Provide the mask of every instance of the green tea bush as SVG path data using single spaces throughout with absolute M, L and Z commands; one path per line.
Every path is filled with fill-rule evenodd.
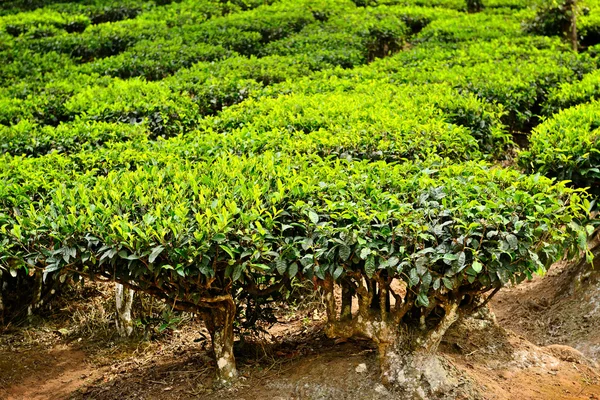
M 160 136 L 164 137 L 178 134 L 183 132 L 196 124 L 200 116 L 192 100 L 189 96 L 174 93 L 163 83 L 146 82 L 145 80 L 135 78 L 130 80 L 124 80 L 115 79 L 113 83 L 106 87 L 90 87 L 81 91 L 69 99 L 65 104 L 66 113 L 72 119 L 78 117 L 82 120 L 93 121 L 120 122 L 136 124 L 144 122 L 154 138 Z
M 320 67 L 313 60 L 296 57 L 269 56 L 260 58 L 236 56 L 217 63 L 198 63 L 190 68 L 179 71 L 173 76 L 165 80 L 173 92 L 186 93 L 197 106 L 200 114 L 205 115 L 215 114 L 224 108 L 240 102 L 254 94 L 258 93 L 266 86 L 311 74 L 312 69 Z
M 27 46 L 37 52 L 44 52 L 53 51 L 67 54 L 83 62 L 90 61 L 96 58 L 100 58 L 118 54 L 138 41 L 155 37 L 165 33 L 166 26 L 156 21 L 139 21 L 135 19 L 91 26 L 80 34 L 67 34 L 32 40 L 28 41 Z
M 475 13 L 477 14 L 464 15 L 454 18 L 449 18 L 439 19 L 433 22 L 425 28 L 419 35 L 419 40 L 428 41 L 432 41 L 451 44 L 458 42 L 474 40 L 490 40 L 494 39 L 516 37 L 521 35 L 521 26 L 519 20 L 508 16 L 482 13 Z
M 536 11 L 534 17 L 530 20 L 525 22 L 524 27 L 526 31 L 531 33 L 548 36 L 563 35 L 567 26 L 570 25 L 570 20 L 566 9 L 564 0 L 544 0 L 535 5 Z
M 468 11 L 468 0 L 378 0 L 372 2 L 371 5 L 392 5 L 413 6 L 437 8 L 446 8 L 464 12 Z M 495 9 L 522 10 L 532 5 L 535 0 L 477 0 L 478 3 L 483 3 L 484 9 L 487 11 Z
M 63 71 L 45 75 L 54 75 L 57 79 L 50 79 L 48 83 L 38 82 L 27 82 L 13 87 L 6 91 L 7 97 L 0 99 L 13 107 L 7 107 L 0 111 L 1 118 L 6 126 L 15 123 L 25 118 L 36 123 L 56 126 L 61 122 L 67 121 L 73 118 L 65 107 L 68 100 L 77 92 L 82 91 L 91 86 L 98 88 L 107 86 L 113 81 L 108 77 L 101 77 L 96 74 L 90 75 L 75 73 L 67 73 L 68 79 L 63 76 Z
M 105 10 L 122 9 L 136 6 L 140 7 L 140 2 L 129 0 L 113 0 L 107 5 L 103 0 L 79 0 L 75 1 L 61 0 L 8 0 L 0 4 L 0 15 L 11 15 L 19 12 L 34 11 L 42 11 L 51 10 L 64 11 L 70 13 L 78 13 L 82 10 Z M 146 2 L 142 4 L 151 4 L 156 2 Z
M 83 66 L 80 71 L 85 72 L 103 74 L 125 79 L 133 77 L 142 77 L 148 80 L 160 80 L 183 68 L 189 67 L 197 62 L 206 61 L 216 61 L 227 57 L 232 54 L 222 47 L 204 44 L 186 44 L 184 37 L 174 40 L 142 40 L 131 48 L 117 55 L 92 62 Z
M 31 113 L 24 109 L 22 100 L 16 100 L 9 97 L 0 98 L 0 125 L 5 125 L 7 126 L 15 124 L 24 119 L 32 118 Z
M 465 0 L 376 0 L 378 1 L 373 1 L 371 5 L 389 5 L 408 6 L 412 6 L 432 8 L 434 7 L 445 8 L 461 11 L 466 11 L 466 4 Z
M 466 46 L 461 44 L 457 49 L 445 48 L 441 50 L 433 43 L 419 51 L 403 53 L 377 62 L 368 68 L 368 74 L 381 78 L 385 76 L 394 82 L 427 84 L 444 82 L 449 84 L 460 91 L 467 91 L 493 104 L 500 104 L 506 113 L 502 120 L 509 126 L 511 131 L 527 131 L 535 124 L 550 91 L 565 82 L 576 81 L 595 68 L 595 61 L 586 55 L 574 55 L 552 41 L 534 39 L 518 45 L 512 45 L 503 40 L 493 41 L 486 43 L 477 42 Z M 364 70 L 352 70 L 339 75 L 348 76 L 363 74 Z M 426 55 L 430 52 L 436 52 L 435 56 L 430 58 Z
M 112 1 L 108 3 L 100 0 L 65 3 L 52 4 L 45 7 L 44 10 L 55 10 L 63 13 L 84 15 L 88 18 L 92 24 L 97 24 L 135 18 L 143 12 L 152 9 L 154 2 L 150 1 L 143 2 L 131 0 L 124 0 Z
M 563 180 L 571 181 L 576 187 L 587 187 L 596 195 L 600 195 L 600 105 L 594 101 L 560 111 L 539 125 L 533 132 L 530 139 L 530 148 L 519 154 L 519 163 L 529 171 L 534 171 Z
M 339 66 L 346 68 L 351 68 L 355 66 L 364 64 L 367 60 L 364 41 L 357 37 L 351 33 L 345 32 L 325 33 L 309 25 L 309 29 L 306 33 L 302 32 L 297 35 L 271 43 L 260 52 L 265 55 L 274 54 L 292 56 L 288 58 L 303 58 L 309 60 L 315 70 L 323 68 Z
M 577 26 L 579 39 L 582 45 L 586 47 L 592 46 L 600 43 L 600 3 L 596 0 L 586 0 L 584 1 L 578 2 L 579 8 L 579 14 L 577 20 Z
M 15 37 L 44 29 L 56 28 L 58 32 L 63 31 L 70 32 L 82 32 L 90 25 L 91 21 L 85 15 L 74 15 L 48 10 L 40 9 L 35 11 L 0 17 L 0 29 Z M 29 37 L 35 37 L 35 34 L 30 34 Z M 40 33 L 36 34 L 39 38 Z
M 14 39 L 12 36 L 5 32 L 0 31 L 0 52 L 5 52 L 10 49 L 13 48 L 14 44 Z
M 225 16 L 227 14 L 240 11 L 240 7 L 231 2 L 227 2 L 211 0 L 183 0 L 170 3 L 166 6 L 154 8 L 144 12 L 136 19 L 145 20 L 154 20 L 164 22 L 169 28 L 198 25 L 212 18 Z M 261 1 L 260 4 L 256 4 L 252 7 L 246 9 L 250 9 L 267 3 Z
M 565 83 L 555 88 L 549 93 L 548 98 L 544 106 L 545 115 L 549 115 L 562 109 L 567 108 L 596 99 L 600 92 L 600 71 L 594 71 L 586 75 L 579 81 Z
M 484 4 L 487 10 L 496 8 L 501 9 L 520 10 L 525 9 L 534 5 L 537 0 L 484 0 Z
M 425 89 L 412 85 L 400 86 L 386 85 L 382 82 L 375 81 L 370 84 L 359 85 L 351 90 L 342 87 L 329 93 L 281 96 L 269 100 L 261 98 L 244 102 L 243 106 L 232 108 L 207 121 L 210 127 L 224 133 L 243 128 L 241 144 L 249 145 L 257 149 L 266 147 L 275 150 L 291 150 L 326 155 L 335 154 L 347 157 L 370 158 L 381 158 L 389 160 L 424 158 L 433 153 L 459 160 L 480 158 L 479 145 L 487 152 L 494 153 L 510 142 L 497 113 L 471 96 L 461 96 L 446 85 L 432 85 Z
M 260 292 L 261 283 L 277 285 L 295 276 L 314 277 L 330 291 L 333 280 L 353 283 L 360 306 L 360 317 L 370 316 L 371 305 L 380 304 L 382 309 L 366 319 L 339 319 L 329 297 L 329 334 L 345 336 L 364 333 L 377 343 L 389 343 L 379 348 L 384 376 L 396 381 L 391 355 L 400 348 L 433 350 L 440 341 L 428 331 L 421 336 L 403 335 L 402 331 L 417 333 L 421 314 L 436 326 L 444 326 L 472 304 L 474 294 L 484 293 L 509 281 L 520 281 L 546 266 L 573 246 L 580 231 L 576 222 L 586 206 L 575 192 L 539 176 L 531 177 L 474 163 L 457 166 L 407 164 L 327 162 L 314 157 L 298 159 L 266 153 L 257 157 L 221 157 L 201 163 L 171 163 L 161 168 L 149 166 L 128 172 L 110 172 L 92 184 L 76 184 L 56 188 L 47 203 L 39 203 L 15 216 L 16 222 L 1 229 L 21 250 L 2 249 L 1 258 L 22 260 L 21 251 L 33 262 L 43 262 L 47 273 L 64 268 L 135 282 L 135 288 L 172 300 L 176 295 L 178 305 L 206 316 L 219 366 L 219 379 L 229 380 L 236 374 L 232 351 L 234 310 L 232 285 Z M 405 299 L 390 289 L 391 279 L 399 279 L 411 289 Z M 371 324 L 401 324 L 402 330 L 372 330 Z M 386 308 L 386 294 L 395 295 L 397 308 Z M 400 368 L 410 372 L 419 366 L 409 358 Z M 440 306 L 441 318 L 426 311 Z
M 46 80 L 47 74 L 63 70 L 70 68 L 73 64 L 72 60 L 67 56 L 54 52 L 47 52 L 42 54 L 33 51 L 21 49 L 3 51 L 0 55 L 5 61 L 5 63 L 0 71 L 0 86 L 6 86 L 15 87 L 21 82 L 26 81 L 31 84 L 34 81 L 41 81 Z
M 145 125 L 136 125 L 98 122 L 94 123 L 79 121 L 61 124 L 56 127 L 50 126 L 44 126 L 40 127 L 25 120 L 18 123 L 9 127 L 0 126 L 0 148 L 4 154 L 40 156 L 51 152 L 73 152 L 87 149 L 93 150 L 107 142 L 131 140 L 147 135 Z
M 262 6 L 246 12 L 234 13 L 225 17 L 212 19 L 200 27 L 198 31 L 198 40 L 204 40 L 209 43 L 220 44 L 241 54 L 248 55 L 256 54 L 262 45 L 285 37 L 300 30 L 306 25 L 314 21 L 314 17 L 310 7 L 304 2 L 289 2 L 273 5 L 275 6 Z M 247 41 L 251 36 L 244 37 L 243 33 L 247 35 L 254 34 L 255 40 Z M 326 7 L 326 2 L 323 2 L 323 7 Z
M 379 7 L 375 8 L 361 8 L 330 17 L 324 22 L 316 22 L 305 27 L 302 31 L 283 40 L 270 43 L 261 53 L 266 54 L 293 55 L 309 55 L 319 63 L 326 63 L 332 66 L 340 66 L 348 68 L 371 61 L 376 57 L 381 58 L 398 51 L 403 47 L 409 35 L 409 31 L 404 19 L 404 10 L 391 7 Z

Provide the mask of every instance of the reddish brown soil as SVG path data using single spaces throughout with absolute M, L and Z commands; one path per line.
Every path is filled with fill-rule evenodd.
M 86 354 L 69 346 L 59 345 L 50 349 L 37 348 L 18 352 L 0 352 L 0 398 L 8 400 L 19 400 L 23 399 L 38 400 L 54 398 L 58 399 L 68 397 L 70 393 L 89 382 L 94 374 L 95 368 L 86 361 Z
M 600 377 L 598 367 L 580 353 L 570 347 L 564 346 L 538 347 L 512 332 L 496 326 L 487 325 L 485 321 L 475 320 L 467 323 L 467 328 L 461 325 L 450 331 L 444 345 L 446 357 L 452 360 L 456 367 L 471 378 L 483 399 L 492 400 L 526 399 L 530 400 L 589 399 L 600 399 Z
M 587 356 L 600 361 L 600 260 L 597 260 L 594 270 L 590 268 L 579 278 L 580 271 L 574 271 L 573 265 L 566 263 L 556 263 L 545 277 L 536 277 L 531 281 L 524 282 L 512 288 L 504 289 L 496 296 L 491 305 L 501 325 L 521 335 L 537 345 L 564 344 L 575 348 Z

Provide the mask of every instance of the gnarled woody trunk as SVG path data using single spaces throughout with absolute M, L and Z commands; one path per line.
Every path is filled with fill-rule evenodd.
M 127 337 L 131 335 L 133 331 L 133 324 L 131 316 L 131 312 L 134 295 L 134 290 L 123 286 L 122 284 L 116 283 L 115 286 L 116 314 L 116 325 L 118 333 L 122 337 Z
M 218 295 L 214 294 L 201 298 L 196 298 L 192 300 L 189 292 L 180 299 L 171 297 L 161 289 L 152 286 L 142 287 L 126 279 L 117 279 L 119 283 L 116 287 L 118 297 L 124 296 L 123 302 L 133 299 L 130 294 L 124 295 L 131 290 L 138 290 L 165 300 L 171 302 L 174 309 L 194 313 L 200 316 L 205 323 L 211 335 L 214 358 L 216 362 L 215 385 L 220 386 L 227 384 L 237 377 L 236 365 L 233 350 L 234 336 L 233 325 L 236 309 L 232 294 L 227 292 Z M 114 279 L 108 272 L 104 277 L 110 280 Z
M 213 350 L 217 368 L 216 373 L 216 385 L 224 385 L 235 379 L 238 375 L 233 351 L 234 338 L 233 325 L 236 308 L 233 300 L 231 297 L 226 301 L 217 303 L 214 308 L 209 309 L 205 318 L 206 324 L 211 336 Z
M 377 276 L 370 280 L 358 273 L 344 278 L 342 285 L 342 303 L 341 312 L 338 311 L 334 294 L 334 282 L 330 279 L 324 282 L 328 320 L 326 332 L 329 337 L 362 337 L 373 341 L 377 347 L 382 381 L 397 388 L 410 398 L 425 398 L 444 392 L 455 384 L 453 377 L 449 374 L 441 359 L 435 355 L 443 335 L 459 316 L 459 307 L 462 297 L 454 297 L 451 293 L 444 302 L 434 300 L 428 308 L 414 306 L 415 295 L 409 291 L 403 297 L 390 288 L 392 280 Z M 349 293 L 354 293 L 358 301 L 358 311 L 354 314 L 348 313 Z M 391 304 L 390 297 L 395 298 L 395 304 Z

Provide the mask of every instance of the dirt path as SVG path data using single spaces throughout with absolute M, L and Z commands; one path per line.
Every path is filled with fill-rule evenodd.
M 3 386 L 10 381 L 16 384 L 0 391 L 1 399 L 86 399 L 110 400 L 137 399 L 165 399 L 249 400 L 268 398 L 275 400 L 292 399 L 386 399 L 397 398 L 395 393 L 379 383 L 375 352 L 364 342 L 350 342 L 338 344 L 322 337 L 312 337 L 310 341 L 292 346 L 282 346 L 270 361 L 254 362 L 252 358 L 240 359 L 241 380 L 231 388 L 214 392 L 210 386 L 211 365 L 207 353 L 199 348 L 185 349 L 179 353 L 161 353 L 160 349 L 153 354 L 147 354 L 145 362 L 134 358 L 116 361 L 112 367 L 94 371 L 83 352 L 60 345 L 49 351 L 35 350 L 13 354 L 7 359 L 5 353 L 0 354 L 3 360 L 0 367 L 4 373 L 8 364 L 17 365 L 8 376 L 3 374 Z M 509 332 L 498 338 L 495 333 L 484 329 L 457 343 L 445 342 L 443 355 L 464 377 L 461 382 L 463 400 L 600 400 L 599 372 L 588 366 L 569 347 L 557 352 L 546 348 L 540 348 Z M 482 340 L 493 336 L 493 342 Z
M 8 400 L 20 400 L 25 399 L 32 400 L 63 399 L 68 397 L 72 392 L 88 383 L 93 377 L 95 368 L 87 362 L 85 353 L 65 345 L 59 345 L 49 350 L 37 349 L 15 352 L 0 352 L 0 398 Z

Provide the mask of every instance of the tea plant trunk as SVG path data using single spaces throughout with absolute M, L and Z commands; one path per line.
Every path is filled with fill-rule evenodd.
M 233 381 L 238 375 L 233 351 L 234 337 L 233 325 L 234 321 L 236 308 L 233 299 L 229 298 L 228 300 L 215 304 L 215 307 L 209 310 L 205 319 L 207 327 L 211 336 L 213 350 L 216 363 L 216 369 L 215 386 L 221 386 L 226 385 Z
M 27 311 L 28 316 L 33 315 L 34 311 L 39 308 L 42 304 L 43 275 L 41 271 L 36 271 L 34 275 L 34 283 L 32 299 Z
M 131 313 L 134 295 L 134 290 L 127 288 L 121 284 L 117 283 L 115 285 L 116 315 L 116 325 L 118 333 L 122 337 L 127 337 L 131 335 L 133 331 L 133 325 Z
M 565 27 L 565 33 L 567 37 L 571 44 L 573 51 L 578 51 L 577 25 L 577 7 L 576 0 L 565 0 L 565 10 L 568 14 L 568 26 Z
M 369 280 L 358 276 L 353 280 L 342 284 L 342 307 L 339 313 L 336 303 L 333 280 L 329 280 L 324 283 L 327 318 L 326 334 L 333 338 L 361 337 L 371 340 L 377 348 L 381 377 L 384 384 L 392 386 L 411 398 L 425 398 L 443 393 L 453 387 L 453 377 L 436 352 L 445 333 L 460 316 L 459 307 L 462 298 L 456 298 L 434 305 L 420 317 L 416 316 L 414 303 L 415 299 L 411 293 L 407 293 L 402 300 L 390 287 L 390 282 Z M 348 293 L 356 294 L 359 309 L 353 315 L 348 309 Z M 425 319 L 435 310 L 437 315 L 434 322 Z M 396 299 L 396 305 L 390 305 L 390 295 Z

